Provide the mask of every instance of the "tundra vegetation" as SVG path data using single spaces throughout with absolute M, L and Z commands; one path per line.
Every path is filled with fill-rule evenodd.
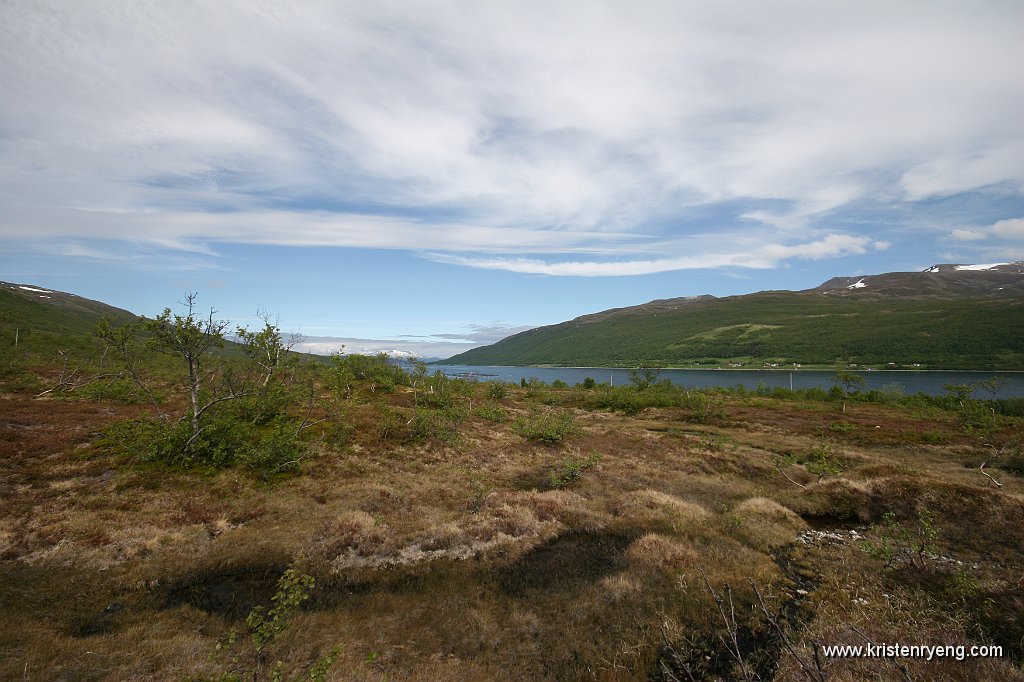
M 193 305 L 150 321 L 103 322 L 91 338 L 70 339 L 45 352 L 6 349 L 0 382 L 0 562 L 0 679 L 646 680 L 959 680 L 1024 679 L 1024 454 L 1024 401 L 998 398 L 998 386 L 952 387 L 943 397 L 860 390 L 855 379 L 841 377 L 835 391 L 693 390 L 658 381 L 656 369 L 642 367 L 631 386 L 474 383 L 376 356 L 340 355 L 324 360 L 294 354 L 273 320 L 224 340 L 227 325 Z M 1001 645 L 1003 657 L 965 660 L 826 659 L 822 645 L 876 643 Z

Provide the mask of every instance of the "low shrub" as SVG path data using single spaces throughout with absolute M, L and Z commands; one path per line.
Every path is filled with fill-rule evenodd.
M 922 509 L 918 512 L 916 524 L 908 526 L 899 521 L 894 512 L 888 512 L 883 515 L 881 524 L 872 525 L 872 532 L 876 539 L 864 541 L 864 548 L 875 558 L 883 561 L 887 567 L 903 563 L 919 568 L 923 567 L 930 554 L 936 552 L 936 541 L 938 537 L 934 513 L 926 509 Z
M 584 471 L 596 465 L 600 460 L 600 456 L 597 452 L 593 452 L 587 459 L 581 459 L 571 456 L 565 458 L 556 468 L 552 474 L 549 482 L 552 489 L 561 489 L 580 479 Z
M 256 606 L 250 612 L 245 622 L 248 638 L 241 638 L 233 628 L 227 640 L 217 644 L 217 651 L 230 655 L 227 670 L 211 676 L 196 676 L 191 679 L 215 682 L 241 682 L 248 679 L 255 680 L 264 678 L 264 673 L 269 671 L 269 679 L 278 680 L 303 678 L 315 682 L 322 682 L 341 653 L 341 646 L 335 646 L 326 654 L 307 666 L 295 666 L 278 659 L 272 663 L 271 652 L 280 636 L 289 628 L 294 614 L 310 596 L 315 586 L 315 578 L 290 566 L 280 578 L 269 610 L 262 606 Z M 243 646 L 246 639 L 250 641 L 250 646 Z
M 81 386 L 75 393 L 78 397 L 97 400 L 110 400 L 127 404 L 139 404 L 149 400 L 139 389 L 137 385 L 125 379 L 117 378 L 110 381 L 94 381 Z
M 498 400 L 506 398 L 509 394 L 509 386 L 507 383 L 500 381 L 493 381 L 488 384 L 486 391 L 488 397 Z
M 116 423 L 107 430 L 106 441 L 117 452 L 136 462 L 161 464 L 169 467 L 218 469 L 239 465 L 262 477 L 297 471 L 307 448 L 301 439 L 297 423 L 280 417 L 267 427 L 260 428 L 249 422 L 239 420 L 229 413 L 220 413 L 209 418 L 197 436 L 192 437 L 189 423 L 184 420 L 176 422 L 152 418 L 133 419 Z
M 416 404 L 436 409 L 450 409 L 466 402 L 473 393 L 473 383 L 462 379 L 452 379 L 438 370 L 434 375 L 425 379 L 420 390 L 416 394 Z
M 442 409 L 433 409 L 417 408 L 410 422 L 407 437 L 409 441 L 435 441 L 445 443 L 453 443 L 458 441 L 460 435 L 459 430 L 466 416 L 464 411 L 452 408 Z
M 474 411 L 475 414 L 489 421 L 497 423 L 503 423 L 509 421 L 509 415 L 507 411 L 499 405 L 485 404 L 477 407 Z
M 528 440 L 554 445 L 560 443 L 566 439 L 579 433 L 580 429 L 575 423 L 575 419 L 570 412 L 558 410 L 543 412 L 517 418 L 512 429 L 519 435 Z
M 279 418 L 273 425 L 271 429 L 262 435 L 257 442 L 238 451 L 237 458 L 239 464 L 264 478 L 278 474 L 298 471 L 302 460 L 308 450 L 300 437 L 300 432 L 295 424 Z

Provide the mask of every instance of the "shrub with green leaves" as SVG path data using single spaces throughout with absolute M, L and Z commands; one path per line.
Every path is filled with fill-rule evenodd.
M 106 429 L 104 442 L 112 447 L 118 454 L 138 462 L 157 462 L 183 464 L 176 461 L 189 437 L 187 425 L 154 418 L 141 418 L 116 422 Z
M 544 382 L 536 378 L 530 378 L 525 384 L 526 391 L 524 396 L 528 399 L 543 402 L 547 401 L 550 397 L 550 392 Z
M 88 382 L 77 390 L 78 397 L 99 400 L 111 400 L 127 404 L 140 404 L 146 402 L 147 398 L 139 389 L 137 385 L 132 382 L 122 378 L 114 378 L 113 380 Z
M 486 391 L 488 397 L 498 400 L 506 398 L 509 394 L 509 386 L 507 383 L 500 381 L 493 381 L 488 384 Z
M 445 443 L 453 443 L 459 440 L 459 430 L 466 416 L 466 412 L 460 409 L 452 408 L 438 409 L 416 408 L 412 418 L 409 422 L 407 439 L 411 441 L 435 441 Z
M 479 416 L 489 421 L 497 423 L 503 423 L 509 421 L 509 415 L 507 411 L 499 405 L 493 404 L 483 404 L 474 409 L 474 413 Z
M 530 415 L 517 418 L 513 425 L 513 430 L 525 439 L 552 445 L 560 443 L 564 440 L 579 433 L 580 429 L 575 423 L 575 419 L 571 412 L 560 410 L 553 410 L 548 412 L 535 413 Z
M 623 387 L 608 387 L 603 391 L 598 403 L 601 407 L 622 412 L 627 415 L 634 416 L 653 404 L 651 393 L 642 393 L 634 389 Z
M 661 370 L 651 364 L 641 364 L 639 367 L 630 371 L 628 378 L 631 384 L 639 391 L 643 391 L 655 385 Z
M 803 463 L 805 467 L 809 472 L 820 476 L 831 475 L 838 475 L 843 472 L 843 467 L 837 456 L 834 445 L 822 436 L 813 450 L 811 450 L 804 459 Z
M 556 468 L 552 474 L 549 481 L 551 489 L 561 489 L 580 479 L 584 471 L 598 464 L 600 460 L 600 454 L 594 451 L 590 456 L 585 459 L 581 459 L 571 456 L 565 458 Z
M 686 392 L 685 396 L 681 401 L 681 406 L 688 407 L 692 412 L 692 417 L 695 422 L 705 424 L 712 422 L 719 416 L 721 399 L 715 390 L 694 390 Z
M 735 444 L 723 435 L 711 432 L 705 432 L 700 435 L 699 440 L 699 446 L 703 449 L 713 451 L 724 451 L 729 446 L 735 449 Z
M 473 384 L 466 380 L 448 377 L 439 370 L 433 376 L 427 377 L 416 390 L 416 400 L 417 404 L 439 409 L 453 408 L 465 404 L 473 393 Z
M 322 682 L 340 654 L 341 646 L 336 646 L 305 670 L 304 676 L 279 658 L 271 664 L 273 647 L 282 633 L 290 626 L 290 620 L 295 611 L 308 599 L 315 586 L 315 578 L 290 566 L 280 578 L 269 611 L 262 606 L 254 607 L 246 619 L 249 647 L 240 651 L 245 640 L 239 638 L 237 631 L 233 629 L 225 642 L 218 643 L 216 651 L 225 653 L 232 652 L 226 670 L 211 676 L 196 676 L 191 679 L 212 682 L 241 682 L 245 680 L 269 679 L 278 682 L 287 679 L 298 679 L 302 677 L 312 682 Z
M 144 463 L 149 462 L 188 469 L 197 468 L 219 469 L 239 465 L 263 477 L 297 471 L 306 451 L 297 423 L 281 417 L 267 427 L 257 427 L 250 422 L 239 420 L 228 410 L 210 416 L 198 434 L 193 437 L 188 422 L 184 420 L 176 422 L 154 418 L 144 418 L 118 422 L 107 430 L 106 441 L 120 454 L 134 461 Z
M 284 383 L 275 380 L 270 382 L 253 395 L 241 397 L 227 402 L 221 410 L 232 412 L 237 419 L 250 422 L 256 425 L 266 425 L 285 415 L 289 404 L 295 402 L 288 389 Z
M 365 386 L 372 393 L 380 392 L 393 393 L 397 385 L 410 385 L 410 376 L 403 368 L 392 362 L 385 352 L 372 356 L 358 354 L 344 355 L 335 355 L 332 359 L 332 385 L 346 397 L 357 383 Z
M 307 451 L 307 447 L 300 437 L 300 430 L 295 423 L 282 418 L 275 421 L 268 430 L 263 433 L 255 443 L 238 451 L 237 458 L 239 464 L 264 478 L 278 474 L 295 472 L 299 470 L 300 465 Z
M 916 523 L 910 526 L 901 523 L 892 511 L 883 515 L 881 523 L 873 525 L 871 529 L 877 539 L 864 541 L 864 549 L 875 558 L 883 561 L 887 567 L 905 563 L 916 568 L 923 568 L 929 554 L 936 552 L 936 542 L 939 534 L 935 524 L 935 514 L 927 509 L 921 509 L 918 513 Z
M 378 406 L 377 412 L 376 429 L 377 433 L 381 439 L 386 441 L 400 433 L 404 424 L 404 420 L 398 412 L 385 403 Z

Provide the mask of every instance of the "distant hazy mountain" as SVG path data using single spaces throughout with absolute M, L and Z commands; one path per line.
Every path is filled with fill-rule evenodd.
M 965 369 L 1024 369 L 1024 262 L 971 265 L 938 264 L 923 271 L 834 278 L 813 289 L 802 291 L 771 291 L 721 298 L 706 296 L 658 300 L 636 306 L 603 311 L 558 324 L 533 329 L 447 359 L 447 364 L 504 365 L 631 366 L 646 362 L 675 366 L 726 364 L 761 367 L 765 364 L 784 366 L 848 364 Z

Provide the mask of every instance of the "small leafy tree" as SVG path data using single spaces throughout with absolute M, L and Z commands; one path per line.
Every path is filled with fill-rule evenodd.
M 866 382 L 863 376 L 857 373 L 846 370 L 840 369 L 835 374 L 831 380 L 834 386 L 840 393 L 842 404 L 842 410 L 845 414 L 846 408 L 846 401 L 854 390 L 864 387 Z
M 645 390 L 656 384 L 660 371 L 656 366 L 647 363 L 643 363 L 638 367 L 630 371 L 628 379 L 639 392 Z
M 984 440 L 988 440 L 998 425 L 998 420 L 996 414 L 996 397 L 1003 384 L 1003 380 L 997 376 L 986 380 L 967 384 L 948 384 L 944 387 L 947 393 L 947 399 L 953 403 L 960 417 L 962 427 L 967 433 L 977 434 Z M 989 394 L 989 400 L 978 400 L 973 397 L 976 390 L 980 390 Z
M 498 381 L 489 382 L 486 391 L 488 396 L 494 399 L 498 400 L 506 398 L 509 394 L 508 384 L 500 380 Z
M 347 399 L 352 397 L 355 385 L 356 377 L 349 364 L 346 356 L 340 351 L 331 356 L 331 364 L 328 376 L 328 383 L 332 389 L 336 392 L 339 397 Z
M 182 304 L 186 309 L 186 315 L 172 314 L 171 308 L 165 308 L 163 312 L 154 319 L 146 323 L 145 327 L 152 335 L 147 344 L 158 352 L 183 360 L 187 368 L 187 384 L 190 408 L 189 414 L 192 440 L 197 437 L 201 429 L 201 417 L 212 405 L 237 396 L 233 390 L 229 395 L 201 402 L 201 390 L 207 376 L 203 371 L 205 356 L 213 347 L 222 347 L 224 342 L 223 334 L 228 322 L 214 319 L 215 311 L 211 308 L 207 317 L 200 316 L 196 308 L 197 293 L 189 292 Z
M 263 374 L 261 385 L 265 387 L 269 384 L 274 372 L 282 363 L 295 345 L 303 340 L 299 335 L 293 334 L 286 342 L 282 337 L 278 321 L 272 320 L 269 314 L 262 310 L 257 313 L 263 324 L 263 328 L 252 332 L 246 327 L 238 327 L 236 332 L 242 346 L 243 351 L 250 360 L 262 370 Z
M 138 339 L 138 335 L 145 323 L 141 320 L 126 323 L 115 327 L 109 317 L 103 317 L 97 324 L 95 331 L 96 336 L 104 343 L 106 352 L 112 351 L 122 367 L 121 373 L 127 376 L 147 397 L 157 417 L 161 419 L 165 418 L 156 396 L 150 388 L 140 367 L 142 346 Z
M 263 313 L 264 328 L 254 331 L 239 326 L 237 334 L 249 363 L 231 361 L 209 362 L 212 349 L 223 346 L 227 322 L 216 320 L 212 309 L 205 317 L 197 311 L 196 294 L 190 292 L 183 303 L 185 314 L 173 314 L 169 308 L 154 319 L 115 326 L 103 319 L 97 327 L 97 335 L 120 359 L 124 373 L 147 393 L 157 414 L 158 420 L 135 420 L 111 431 L 113 444 L 140 461 L 157 461 L 175 466 L 201 466 L 224 467 L 238 463 L 265 478 L 297 469 L 306 451 L 299 437 L 303 429 L 324 420 L 311 420 L 315 383 L 311 377 L 309 405 L 303 421 L 294 424 L 285 411 L 292 398 L 288 382 L 277 379 L 275 372 L 283 363 L 296 339 L 284 342 L 277 324 Z M 188 406 L 177 422 L 167 421 L 141 373 L 138 355 L 140 346 L 172 357 L 184 364 Z M 142 345 L 136 337 L 145 332 L 149 336 Z

